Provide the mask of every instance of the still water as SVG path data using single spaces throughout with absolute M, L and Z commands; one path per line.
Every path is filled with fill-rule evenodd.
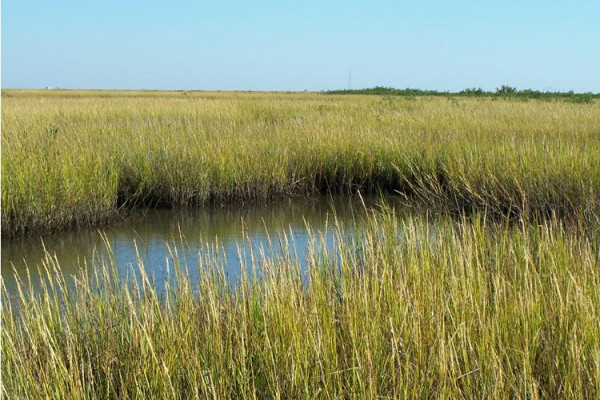
M 373 197 L 361 199 L 357 197 L 322 197 L 311 199 L 285 201 L 264 206 L 218 206 L 190 209 L 153 209 L 136 212 L 124 221 L 101 229 L 69 231 L 41 237 L 35 236 L 2 240 L 1 247 L 2 276 L 10 297 L 16 294 L 16 276 L 25 278 L 29 269 L 34 287 L 39 287 L 39 276 L 36 268 L 47 253 L 56 257 L 65 275 L 76 275 L 84 265 L 99 257 L 107 256 L 103 236 L 109 241 L 120 274 L 124 277 L 137 262 L 138 255 L 143 262 L 147 272 L 158 282 L 165 277 L 170 248 L 176 248 L 179 256 L 193 271 L 197 265 L 199 254 L 209 246 L 219 245 L 219 253 L 225 257 L 229 279 L 235 281 L 239 276 L 240 261 L 248 261 L 250 252 L 259 253 L 262 249 L 267 255 L 282 251 L 278 238 L 285 233 L 291 240 L 291 251 L 297 255 L 299 262 L 304 266 L 311 237 L 309 230 L 315 232 L 327 246 L 333 246 L 335 221 L 344 227 L 344 232 L 350 233 L 365 217 L 365 207 L 370 209 L 379 207 L 380 201 Z

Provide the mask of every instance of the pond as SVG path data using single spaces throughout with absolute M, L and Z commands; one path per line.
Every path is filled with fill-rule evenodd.
M 125 276 L 140 258 L 148 273 L 158 281 L 165 277 L 169 248 L 176 249 L 180 258 L 193 270 L 197 265 L 201 251 L 218 243 L 220 254 L 226 257 L 228 279 L 235 281 L 239 278 L 240 262 L 248 259 L 252 250 L 256 255 L 262 251 L 269 255 L 282 250 L 279 239 L 283 233 L 291 240 L 289 250 L 294 252 L 303 268 L 306 261 L 306 254 L 311 238 L 310 231 L 316 232 L 326 246 L 334 246 L 334 226 L 336 222 L 344 227 L 344 233 L 350 233 L 365 217 L 365 209 L 377 208 L 382 200 L 373 197 L 337 196 L 284 201 L 260 206 L 214 206 L 190 209 L 153 209 L 136 211 L 124 221 L 103 228 L 73 230 L 50 235 L 13 238 L 2 240 L 1 249 L 2 277 L 10 297 L 16 294 L 16 276 L 25 279 L 29 270 L 34 288 L 39 287 L 40 279 L 37 268 L 47 254 L 54 256 L 66 276 L 75 275 L 95 258 L 107 256 L 105 240 L 109 243 L 120 274 Z

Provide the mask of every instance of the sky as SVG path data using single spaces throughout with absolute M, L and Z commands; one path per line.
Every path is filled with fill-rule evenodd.
M 600 91 L 600 1 L 507 0 L 499 1 L 336 1 L 147 1 L 3 0 L 2 4 L 1 81 L 2 88 L 40 88 L 232 90 L 320 90 L 382 86 L 456 91 L 477 86 L 490 91 L 504 84 L 522 89 Z

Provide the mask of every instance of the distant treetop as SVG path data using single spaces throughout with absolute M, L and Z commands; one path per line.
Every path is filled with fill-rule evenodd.
M 541 91 L 530 89 L 519 90 L 508 85 L 503 85 L 494 91 L 485 91 L 480 88 L 468 88 L 457 92 L 430 90 L 426 90 L 410 88 L 400 89 L 381 86 L 376 86 L 371 88 L 331 90 L 325 91 L 322 93 L 333 95 L 384 95 L 414 97 L 417 96 L 441 96 L 480 97 L 511 97 L 523 99 L 543 99 L 547 100 L 558 99 L 576 103 L 592 103 L 594 98 L 600 98 L 600 93 L 576 93 L 572 91 L 562 92 Z

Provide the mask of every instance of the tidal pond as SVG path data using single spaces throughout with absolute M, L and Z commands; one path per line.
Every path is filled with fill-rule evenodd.
M 54 256 L 66 276 L 75 275 L 83 268 L 91 268 L 94 259 L 108 256 L 105 240 L 109 244 L 119 273 L 125 276 L 140 259 L 149 274 L 158 282 L 165 277 L 168 262 L 172 251 L 176 250 L 180 260 L 188 266 L 191 274 L 196 273 L 200 255 L 218 244 L 218 252 L 227 266 L 228 279 L 235 283 L 240 274 L 240 262 L 248 261 L 252 253 L 256 256 L 263 252 L 268 256 L 282 251 L 281 237 L 285 234 L 290 243 L 285 251 L 292 251 L 304 269 L 306 261 L 306 253 L 312 237 L 328 246 L 333 246 L 336 222 L 348 235 L 366 217 L 365 209 L 378 208 L 383 200 L 374 197 L 338 196 L 286 201 L 265 205 L 225 206 L 214 206 L 190 209 L 153 209 L 136 211 L 124 221 L 97 229 L 79 229 L 43 236 L 18 237 L 2 240 L 2 277 L 10 296 L 16 295 L 16 277 L 26 280 L 28 268 L 34 289 L 40 286 L 38 267 L 46 256 Z M 388 203 L 395 200 L 387 199 Z

